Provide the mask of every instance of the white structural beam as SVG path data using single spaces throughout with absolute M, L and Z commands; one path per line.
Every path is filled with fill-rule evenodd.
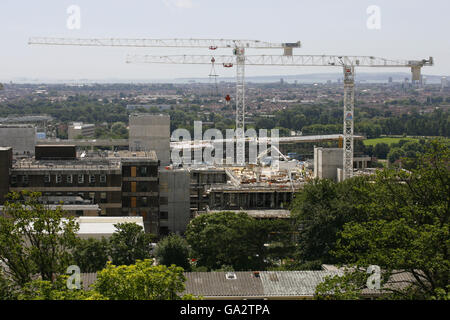
M 128 38 L 66 38 L 44 37 L 33 37 L 29 39 L 28 44 L 35 45 L 88 46 L 100 46 L 123 47 L 153 47 L 196 48 L 207 48 L 211 49 L 226 48 L 249 48 L 264 49 L 287 48 L 297 48 L 301 46 L 301 42 L 287 43 L 277 43 L 255 40 L 212 39 L 179 39 L 175 38 L 171 39 Z
M 395 60 L 383 58 L 366 56 L 343 56 L 321 55 L 245 55 L 245 64 L 253 66 L 309 66 L 313 67 L 318 66 L 342 66 L 346 65 L 364 67 L 420 67 L 432 64 L 432 57 L 428 60 Z M 151 63 L 174 64 L 211 64 L 211 58 L 214 57 L 216 64 L 231 65 L 235 63 L 236 57 L 232 55 L 127 55 L 127 63 Z

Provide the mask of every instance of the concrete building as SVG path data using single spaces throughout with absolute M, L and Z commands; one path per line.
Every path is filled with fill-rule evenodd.
M 144 114 L 131 114 L 129 117 L 129 151 L 145 151 L 154 150 L 160 162 L 161 166 L 166 166 L 170 164 L 170 116 L 166 115 Z
M 182 169 L 172 169 L 160 168 L 159 176 L 160 186 L 160 234 L 163 235 L 170 233 L 184 233 L 191 217 L 190 204 L 190 176 L 189 171 Z
M 74 122 L 68 126 L 68 139 L 75 139 L 80 136 L 87 137 L 94 137 L 95 135 L 95 125 L 93 124 L 85 124 L 81 122 Z
M 201 211 L 205 211 L 209 203 L 209 195 L 207 191 L 212 185 L 221 184 L 227 184 L 228 178 L 226 172 L 224 168 L 216 167 L 206 167 L 200 168 L 189 168 L 190 178 L 190 204 L 191 216 L 193 216 L 196 212 Z
M 9 171 L 12 166 L 13 159 L 13 155 L 12 148 L 10 147 L 0 147 L 0 204 L 4 203 L 5 199 L 4 200 L 5 195 L 9 192 Z
M 342 181 L 343 156 L 343 148 L 330 148 L 314 147 L 314 178 L 327 179 L 331 179 L 337 181 Z M 367 156 L 363 156 L 359 157 L 353 157 L 353 167 L 356 169 L 367 169 L 370 165 L 371 158 Z
M 100 215 L 109 216 L 142 216 L 146 232 L 158 234 L 159 228 L 159 206 L 158 161 L 154 152 L 134 152 L 124 151 L 90 155 L 68 158 L 68 152 L 62 150 L 73 148 L 72 154 L 75 154 L 75 146 L 36 146 L 38 158 L 29 158 L 14 162 L 10 161 L 11 148 L 0 148 L 0 170 L 2 174 L 0 185 L 0 199 L 3 203 L 4 196 L 11 191 L 19 192 L 25 190 L 41 192 L 45 202 L 51 204 L 53 197 L 58 197 L 55 202 L 69 204 L 74 196 L 98 205 Z
M 154 151 L 143 151 L 137 152 L 122 151 L 114 153 L 114 157 L 120 159 L 122 170 L 122 216 L 142 216 L 144 222 L 145 230 L 154 234 L 159 234 L 159 185 L 158 181 L 159 175 L 158 170 L 159 162 Z
M 30 155 L 34 154 L 34 152 L 36 141 L 36 127 L 31 124 L 12 124 L 6 125 L 0 124 L 0 147 L 12 147 L 14 156 L 23 156 Z
M 266 185 L 256 186 L 213 185 L 207 192 L 209 200 L 209 209 L 214 210 L 242 210 L 275 209 L 284 209 L 292 201 L 294 194 L 299 190 L 290 187 L 289 185 L 277 186 Z
M 85 216 L 98 217 L 99 213 L 99 206 L 96 204 L 48 204 L 47 206 L 49 210 L 54 210 L 59 207 L 60 208 L 65 212 L 67 216 L 71 216 L 78 217 Z M 5 206 L 0 206 L 0 217 L 4 214 L 3 210 Z
M 322 179 L 326 178 L 329 179 L 338 180 L 337 173 L 337 168 L 343 168 L 343 148 L 328 148 L 314 147 L 314 178 L 318 178 Z

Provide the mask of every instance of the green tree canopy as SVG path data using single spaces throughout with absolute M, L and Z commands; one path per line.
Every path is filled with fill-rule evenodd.
M 120 223 L 114 225 L 117 230 L 110 238 L 110 256 L 114 264 L 119 265 L 130 265 L 135 263 L 137 259 L 141 260 L 150 258 L 151 244 L 154 237 L 152 234 L 145 233 L 142 227 L 134 223 Z
M 168 267 L 163 265 L 153 266 L 153 260 L 146 260 L 142 261 L 137 259 L 136 264 L 127 266 L 116 266 L 109 263 L 106 268 L 99 272 L 96 282 L 92 286 L 94 290 L 104 297 L 110 300 L 178 300 L 182 298 L 181 294 L 184 290 L 184 285 L 185 279 L 182 268 L 173 265 Z
M 426 153 L 419 157 L 418 167 L 409 171 L 398 169 L 391 169 L 378 172 L 373 182 L 364 188 L 369 196 L 360 209 L 368 214 L 366 221 L 348 221 L 339 232 L 334 255 L 341 263 L 359 270 L 370 265 L 377 265 L 382 269 L 385 280 L 395 273 L 404 273 L 413 276 L 404 288 L 386 288 L 397 297 L 420 299 L 443 299 L 449 296 L 450 282 L 450 263 L 449 259 L 450 237 L 449 224 L 450 192 L 449 147 L 445 144 L 434 141 L 426 146 Z M 358 275 L 346 278 L 332 279 L 319 288 L 322 294 L 331 288 L 337 289 L 336 294 L 352 294 L 351 291 L 358 293 Z M 342 288 L 348 288 L 346 293 Z
M 299 264 L 309 268 L 312 266 L 320 267 L 322 263 L 335 263 L 340 262 L 332 254 L 338 238 L 338 233 L 346 222 L 353 221 L 366 221 L 367 215 L 364 206 L 370 199 L 370 191 L 371 185 L 367 183 L 368 178 L 362 177 L 356 177 L 358 178 L 348 179 L 341 183 L 337 183 L 327 179 L 317 179 L 306 185 L 299 191 L 291 205 L 291 213 L 296 222 L 299 231 L 298 240 L 298 252 Z
M 80 267 L 81 272 L 85 273 L 96 272 L 103 269 L 109 259 L 108 252 L 109 254 L 109 242 L 104 238 L 99 240 L 92 238 L 87 239 L 77 239 L 76 245 L 73 252 L 74 263 Z
M 10 193 L 4 205 L 4 216 L 0 217 L 0 259 L 6 265 L 5 272 L 18 284 L 23 284 L 29 282 L 34 274 L 39 274 L 43 280 L 51 280 L 56 273 L 64 273 L 72 258 L 70 251 L 75 245 L 77 231 L 79 227 L 73 217 L 64 218 L 64 212 L 61 207 L 51 210 L 45 205 L 39 203 L 40 193 L 23 191 L 19 193 Z
M 159 241 L 154 253 L 158 263 L 168 266 L 173 264 L 183 268 L 185 270 L 190 271 L 189 256 L 190 251 L 189 246 L 185 239 L 178 235 L 174 234 L 170 234 L 170 235 L 166 237 Z
M 227 212 L 222 212 L 211 214 L 204 214 L 197 217 L 190 222 L 187 228 L 186 234 L 186 238 L 193 251 L 193 256 L 197 258 L 197 265 L 206 267 L 210 270 L 215 270 L 220 269 L 225 266 L 231 267 L 235 270 L 264 270 L 269 264 L 268 258 L 270 254 L 270 250 L 264 245 L 270 242 L 274 242 L 284 238 L 288 235 L 286 224 L 273 223 L 268 221 L 257 220 L 249 216 L 244 212 L 239 213 Z M 275 231 L 282 231 L 281 235 L 276 235 Z

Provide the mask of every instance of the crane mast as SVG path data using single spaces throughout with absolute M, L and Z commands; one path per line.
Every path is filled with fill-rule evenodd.
M 238 165 L 244 165 L 245 161 L 245 48 L 236 48 L 234 50 L 236 57 L 236 161 Z

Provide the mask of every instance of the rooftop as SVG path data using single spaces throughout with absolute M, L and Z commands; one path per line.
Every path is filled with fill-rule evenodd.
M 237 213 L 244 212 L 248 214 L 250 216 L 254 218 L 286 218 L 284 219 L 290 218 L 290 212 L 289 210 L 279 209 L 269 209 L 265 210 L 208 210 L 207 212 L 208 214 L 212 214 L 222 212 L 228 212 Z

